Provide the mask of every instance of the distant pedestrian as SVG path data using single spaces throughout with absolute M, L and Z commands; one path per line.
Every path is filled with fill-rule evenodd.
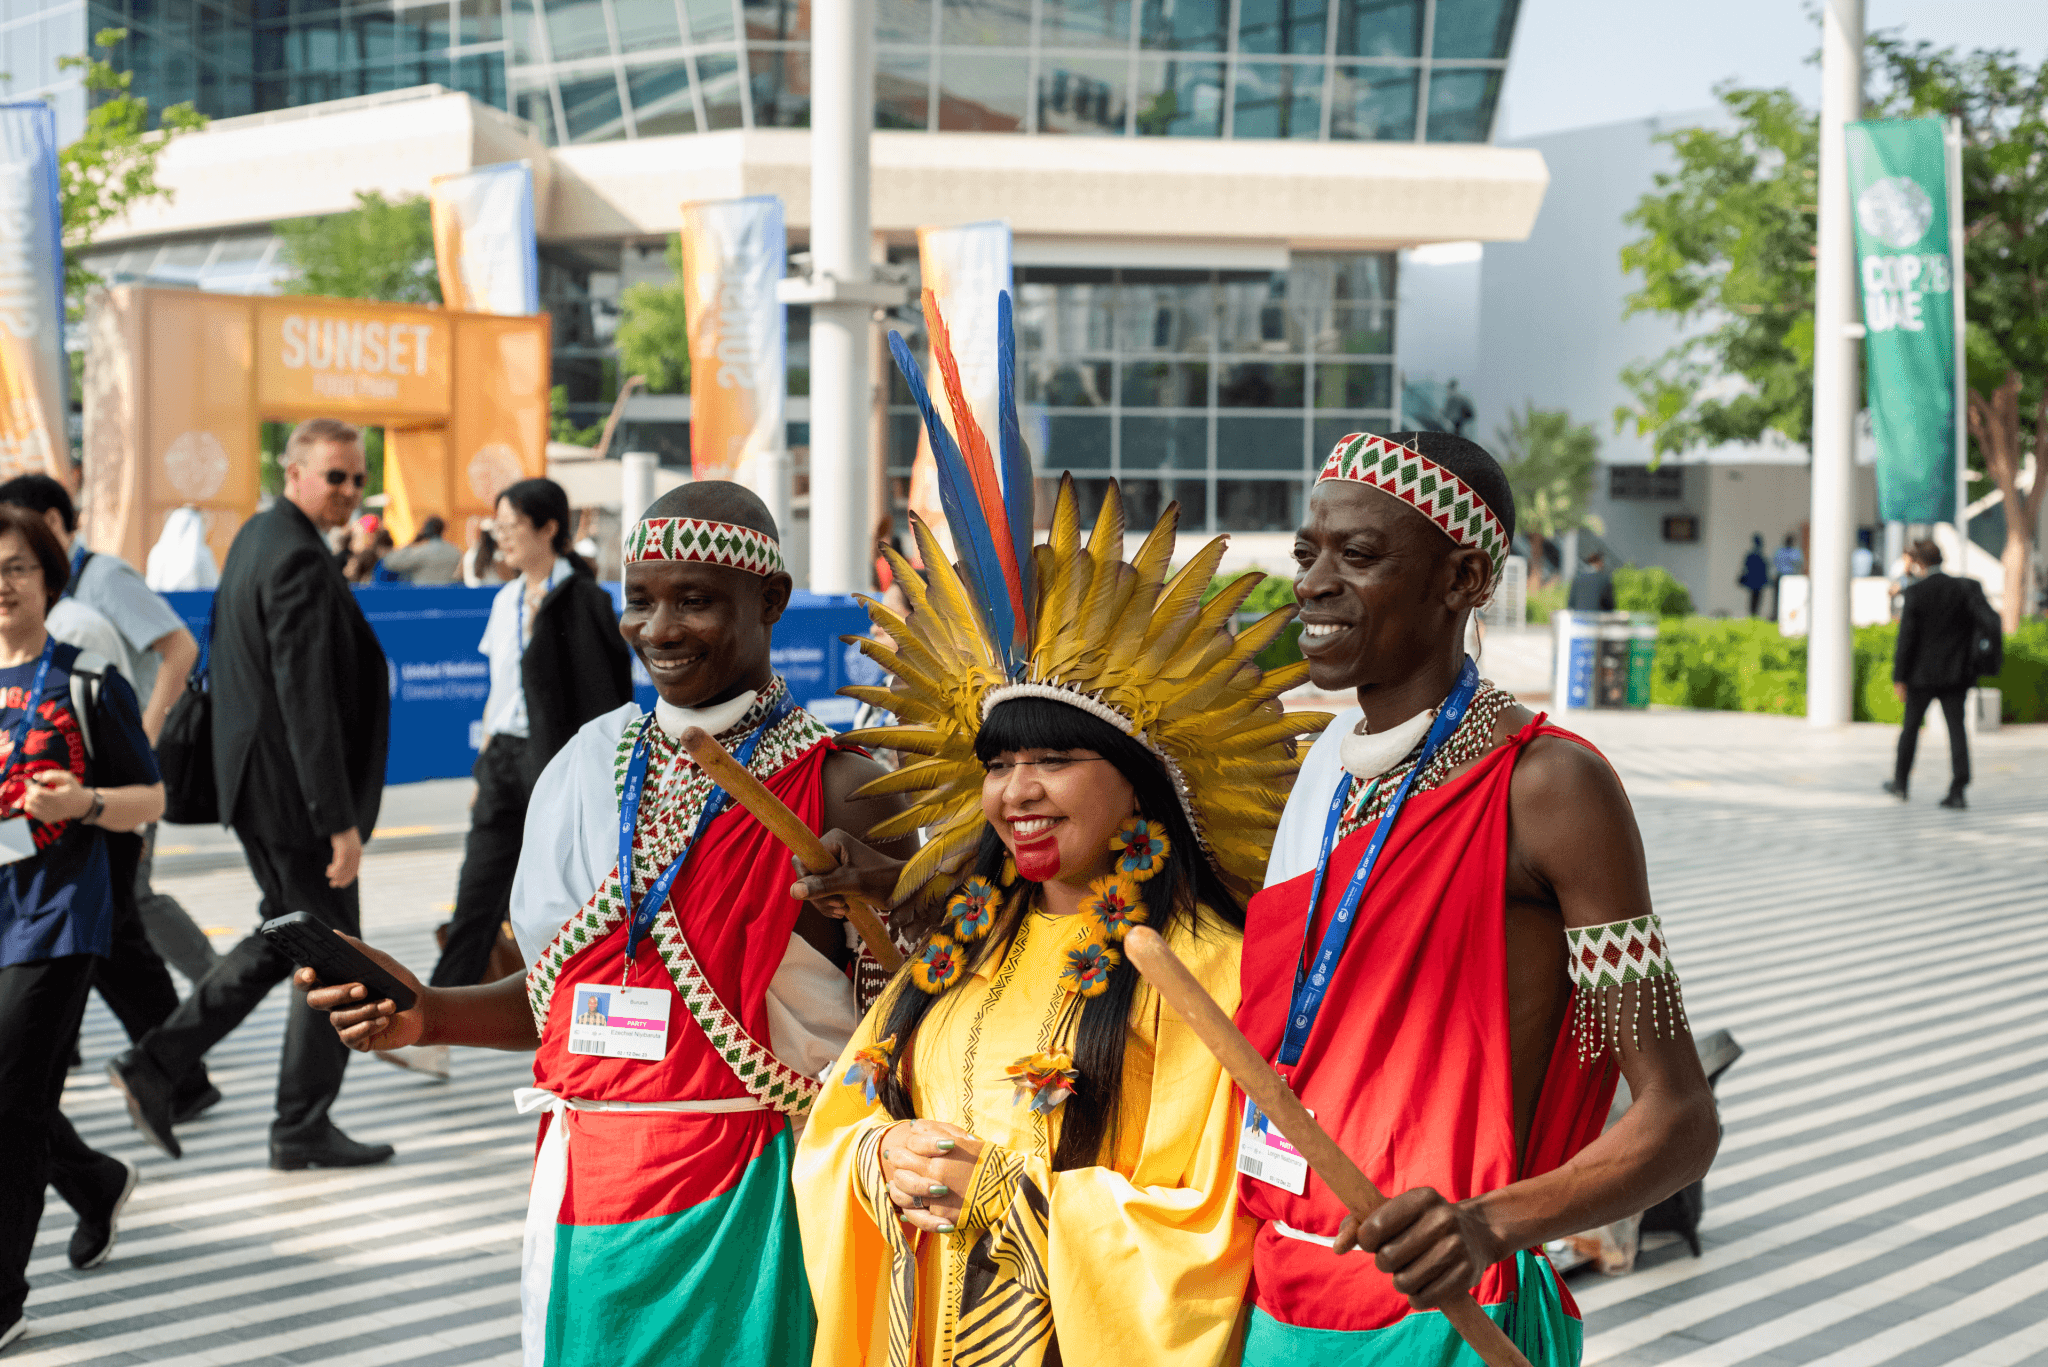
M 107 845 L 108 833 L 153 821 L 164 808 L 163 790 L 134 695 L 116 668 L 82 669 L 78 650 L 49 636 L 44 620 L 70 575 L 63 549 L 38 516 L 17 506 L 0 507 L 0 730 L 7 743 L 0 769 L 0 839 L 7 861 L 0 865 L 0 1134 L 5 1134 L 5 1161 L 0 1161 L 0 1348 L 23 1334 L 28 1268 L 48 1185 L 54 1185 L 81 1216 L 69 1253 L 75 1267 L 96 1266 L 112 1246 L 116 1220 L 136 1181 L 135 1166 L 87 1147 L 59 1109 L 69 1057 L 97 964 L 109 953 L 120 887 Z
M 631 654 L 621 634 L 611 596 L 596 580 L 588 562 L 570 548 L 570 508 L 565 490 L 549 479 L 528 479 L 508 486 L 497 502 L 492 528 L 503 560 L 521 575 L 497 591 L 479 650 L 490 661 L 490 687 L 484 710 L 484 744 L 472 770 L 477 787 L 451 924 L 430 983 L 439 988 L 483 984 L 493 950 L 503 938 L 530 796 L 543 768 L 584 723 L 632 701 Z M 444 1044 L 380 1053 L 387 1061 L 441 1078 L 448 1075 L 448 1049 Z
M 1865 578 L 1873 576 L 1875 567 L 1875 554 L 1872 547 L 1872 533 L 1867 529 L 1862 529 L 1857 532 L 1858 542 L 1851 554 L 1851 569 L 1853 578 Z
M 1754 618 L 1762 617 L 1762 596 L 1771 583 L 1769 564 L 1764 556 L 1764 540 L 1760 533 L 1753 535 L 1752 547 L 1745 556 L 1743 570 L 1737 584 L 1749 592 L 1749 617 Z
M 1907 553 L 1919 578 L 1905 590 L 1893 670 L 1895 689 L 1905 705 L 1894 778 L 1883 783 L 1884 790 L 1904 801 L 1917 747 L 1918 734 L 1930 705 L 1939 702 L 1947 726 L 1951 753 L 1951 785 L 1940 806 L 1961 810 L 1967 806 L 1964 791 L 1971 778 L 1965 719 L 1966 695 L 1978 680 L 1976 641 L 1980 628 L 1996 631 L 1995 618 L 1977 580 L 1950 576 L 1942 571 L 1943 552 L 1931 539 L 1916 542 Z
M 508 572 L 501 563 L 498 546 L 486 523 L 479 531 L 475 540 L 464 554 L 462 565 L 462 579 L 467 587 L 496 587 L 516 576 L 516 572 Z
M 393 581 L 395 577 L 383 568 L 382 561 L 394 546 L 394 539 L 377 514 L 366 514 L 355 522 L 350 532 L 344 573 L 349 582 L 359 586 Z
M 445 523 L 440 516 L 429 516 L 420 526 L 417 537 L 405 547 L 393 551 L 383 558 L 383 569 L 397 578 L 416 585 L 447 585 L 458 581 L 461 572 L 462 552 L 444 539 Z
M 283 497 L 240 529 L 229 552 L 215 601 L 210 668 L 213 701 L 213 754 L 222 819 L 234 827 L 262 896 L 261 920 L 305 910 L 327 925 L 354 934 L 361 929 L 357 872 L 380 805 L 389 729 L 389 685 L 385 656 L 321 539 L 324 530 L 348 524 L 367 478 L 359 429 L 334 419 L 299 423 L 286 444 Z M 172 1129 L 170 1081 L 235 1027 L 293 970 L 290 962 L 257 933 L 236 945 L 166 1022 L 108 1065 L 139 1131 L 173 1158 L 181 1153 Z M 387 1160 L 393 1149 L 351 1141 L 328 1119 L 346 1064 L 346 1049 L 294 992 L 286 1032 L 270 1146 L 271 1167 L 354 1166 Z
M 1573 578 L 1568 597 L 1568 610 L 1575 612 L 1602 612 L 1615 610 L 1616 601 L 1612 575 L 1607 571 L 1603 554 L 1597 551 L 1586 557 L 1585 566 Z

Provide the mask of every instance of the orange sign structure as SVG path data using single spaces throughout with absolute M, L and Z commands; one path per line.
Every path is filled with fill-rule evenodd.
M 218 562 L 259 501 L 258 423 L 324 417 L 385 428 L 386 522 L 401 545 L 428 515 L 439 514 L 456 530 L 491 513 L 498 492 L 517 479 L 544 474 L 548 425 L 549 319 L 455 312 L 436 308 L 301 296 L 236 296 L 142 286 L 115 286 L 98 301 L 90 318 L 85 393 L 85 533 L 88 544 L 142 565 L 171 511 L 190 504 L 208 512 L 208 540 Z

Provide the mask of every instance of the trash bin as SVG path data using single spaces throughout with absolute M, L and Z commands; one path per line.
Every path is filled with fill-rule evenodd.
M 1555 640 L 1552 709 L 1558 712 L 1595 706 L 1595 682 L 1600 614 L 1559 610 L 1552 614 L 1551 623 Z
M 1653 670 L 1659 631 L 1658 619 L 1653 614 L 1632 614 L 1630 624 L 1627 696 L 1625 705 L 1633 709 L 1646 709 L 1650 705 Z

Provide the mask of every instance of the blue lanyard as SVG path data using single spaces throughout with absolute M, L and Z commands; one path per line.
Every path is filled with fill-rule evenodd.
M 657 724 L 650 714 L 637 739 L 625 775 L 621 798 L 618 873 L 622 894 L 634 910 L 628 924 L 625 970 L 629 974 L 639 937 L 650 933 L 655 919 L 681 867 L 714 818 L 720 814 L 729 799 L 724 789 L 714 787 L 682 851 L 651 882 L 643 900 L 636 905 L 632 898 L 633 861 L 632 847 L 649 755 L 647 728 Z M 748 737 L 733 757 L 746 768 L 765 733 L 794 711 L 794 701 L 786 694 Z
M 1327 927 L 1312 967 L 1305 972 L 1298 966 L 1290 1013 L 1278 1056 L 1280 1067 L 1291 1067 L 1299 1061 L 1337 965 L 1356 922 L 1356 914 L 1382 849 L 1419 775 L 1463 719 L 1480 683 L 1476 666 L 1467 655 L 1456 684 L 1428 732 L 1420 756 L 1401 783 L 1387 811 L 1379 821 L 1365 854 L 1354 872 L 1340 904 Z M 1352 776 L 1346 773 L 1331 801 L 1304 929 L 1305 938 L 1319 904 L 1333 844 L 1352 785 Z
M 53 656 L 56 639 L 48 634 L 20 717 L 12 727 L 10 751 L 4 768 L 0 768 L 0 783 L 10 777 L 23 756 L 23 747 L 36 715 L 36 709 L 42 697 Z

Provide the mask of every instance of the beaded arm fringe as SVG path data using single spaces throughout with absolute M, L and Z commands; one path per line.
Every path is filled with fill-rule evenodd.
M 1680 986 L 1658 916 L 1652 915 L 1590 927 L 1567 927 L 1568 968 L 1574 987 L 1573 1022 L 1582 1065 L 1600 1052 L 1619 1054 L 1625 1028 L 1632 1047 L 1640 1049 L 1640 1029 L 1646 1005 L 1654 1039 L 1676 1038 L 1682 1029 L 1689 1030 Z

